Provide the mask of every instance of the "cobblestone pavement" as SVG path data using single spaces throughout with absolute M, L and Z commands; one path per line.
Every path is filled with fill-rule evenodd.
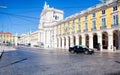
M 96 53 L 92 55 L 78 54 L 72 54 L 65 50 L 55 49 L 57 50 L 42 49 L 28 48 L 24 48 L 20 47 L 15 51 L 6 52 L 4 53 L 2 58 L 0 61 L 0 75 L 120 75 L 120 53 L 96 52 Z

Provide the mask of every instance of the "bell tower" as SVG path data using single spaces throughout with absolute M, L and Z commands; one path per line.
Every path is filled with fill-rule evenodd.
M 48 2 L 45 2 L 42 12 L 40 16 L 40 21 L 38 29 L 45 28 L 46 27 L 53 26 L 53 24 L 61 20 L 63 20 L 63 14 L 64 14 L 62 10 L 54 9 L 56 8 L 52 8 L 46 3 Z

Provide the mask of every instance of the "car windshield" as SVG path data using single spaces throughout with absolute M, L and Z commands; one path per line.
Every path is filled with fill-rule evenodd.
M 86 48 L 86 47 L 82 45 L 78 45 L 81 46 L 79 47 Z
M 71 47 L 71 48 L 75 47 L 75 46 L 84 48 L 88 48 L 82 45 L 74 45 L 72 46 Z

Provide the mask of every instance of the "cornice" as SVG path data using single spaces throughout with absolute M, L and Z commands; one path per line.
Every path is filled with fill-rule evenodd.
M 71 20 L 77 19 L 78 18 L 83 17 L 87 15 L 92 14 L 92 13 L 101 11 L 101 10 L 109 8 L 115 6 L 113 5 L 118 5 L 119 7 L 120 3 L 120 0 L 116 1 L 118 0 L 113 0 L 115 1 L 110 2 L 112 1 L 109 1 L 105 3 L 98 4 L 94 6 L 80 12 L 72 15 L 64 19 L 56 24 L 56 26 L 61 24 L 65 22 L 67 22 Z

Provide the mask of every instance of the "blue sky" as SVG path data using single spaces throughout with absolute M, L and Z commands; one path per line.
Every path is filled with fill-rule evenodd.
M 86 9 L 89 7 L 94 6 L 99 3 L 101 2 L 98 0 L 0 0 L 0 6 L 7 6 L 7 8 L 6 9 L 0 8 L 0 31 L 4 31 L 4 32 L 8 31 L 14 34 L 17 33 L 18 33 L 18 35 L 22 34 L 23 33 L 27 33 L 31 30 L 32 31 L 34 31 L 38 29 L 39 20 L 41 11 L 42 11 L 45 1 L 51 6 L 49 7 L 55 7 L 53 8 L 59 9 L 64 11 L 64 18 L 69 16 Z

